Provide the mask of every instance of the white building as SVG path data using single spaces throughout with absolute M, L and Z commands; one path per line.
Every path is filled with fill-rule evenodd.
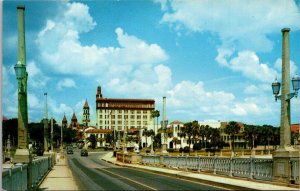
M 99 86 L 97 87 L 96 102 L 96 123 L 97 129 L 108 129 L 114 131 L 128 131 L 134 128 L 139 129 L 140 137 L 142 137 L 142 130 L 145 129 L 149 130 L 152 129 L 154 130 L 154 120 L 151 116 L 152 112 L 155 108 L 155 101 L 152 99 L 126 99 L 106 98 L 102 96 L 101 87 Z M 142 143 L 145 142 L 145 139 L 141 139 Z M 149 140 L 148 143 L 149 146 Z

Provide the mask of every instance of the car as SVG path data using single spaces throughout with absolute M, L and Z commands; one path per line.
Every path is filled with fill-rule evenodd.
M 88 152 L 87 149 L 82 149 L 81 152 L 81 156 L 88 156 Z
M 73 149 L 70 147 L 68 147 L 67 150 L 67 154 L 73 154 Z

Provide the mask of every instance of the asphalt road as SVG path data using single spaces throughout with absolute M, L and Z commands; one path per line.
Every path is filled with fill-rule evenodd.
M 224 188 L 217 187 L 200 183 L 195 181 L 186 180 L 159 174 L 137 169 L 133 169 L 126 167 L 122 167 L 102 161 L 101 158 L 106 152 L 94 153 L 89 153 L 89 157 L 80 156 L 80 150 L 74 150 L 74 154 L 67 154 L 69 165 L 79 186 L 80 190 L 224 190 Z

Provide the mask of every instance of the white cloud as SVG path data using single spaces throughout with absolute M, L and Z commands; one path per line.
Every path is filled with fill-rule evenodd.
M 238 52 L 237 56 L 232 58 L 230 57 L 233 53 L 228 50 L 224 49 L 218 49 L 218 56 L 216 57 L 216 61 L 220 63 L 220 64 L 229 68 L 234 71 L 237 71 L 242 73 L 242 74 L 250 79 L 257 80 L 263 82 L 272 82 L 277 75 L 278 75 L 276 71 L 268 66 L 266 63 L 260 63 L 259 57 L 257 56 L 255 52 L 251 51 L 244 51 Z
M 244 1 L 236 0 L 227 0 L 221 1 L 203 0 L 201 1 L 193 0 L 191 1 L 168 1 L 168 3 L 161 1 L 164 14 L 161 20 L 162 23 L 168 23 L 176 29 L 174 30 L 182 29 L 183 27 L 193 32 L 202 32 L 206 31 L 218 34 L 222 42 L 222 47 L 231 47 L 234 42 L 234 45 L 243 49 L 251 49 L 257 51 L 269 51 L 273 49 L 273 44 L 270 40 L 267 35 L 273 32 L 280 33 L 280 29 L 287 26 L 295 30 L 299 29 L 300 23 L 300 16 L 299 9 L 293 0 L 263 0 L 248 0 Z M 168 5 L 168 9 L 164 8 Z
M 290 62 L 290 74 L 293 78 L 294 74 L 295 76 L 297 72 L 297 67 L 295 63 L 295 61 L 294 63 L 291 59 Z M 282 59 L 280 58 L 278 58 L 275 62 L 274 66 L 278 71 L 280 74 L 282 70 Z M 278 79 L 281 79 L 281 76 L 277 76 Z M 299 74 L 299 71 L 298 72 Z
M 58 91 L 59 90 L 61 90 L 65 88 L 73 88 L 71 87 L 75 88 L 76 86 L 76 84 L 74 80 L 69 78 L 64 78 L 66 79 L 60 80 L 57 84 Z
M 244 93 L 249 94 L 254 94 L 252 95 L 256 94 L 256 95 L 264 93 L 264 91 L 268 91 L 270 92 L 272 91 L 271 86 L 271 84 L 264 84 L 256 85 L 252 84 L 252 85 L 247 86 L 244 91 Z
M 26 68 L 28 73 L 28 85 L 34 88 L 39 88 L 44 87 L 49 79 L 49 77 L 46 77 L 48 76 L 44 74 L 36 64 L 34 60 L 30 61 L 29 61 Z
M 83 32 L 88 32 L 94 28 L 95 24 L 92 17 L 89 14 L 87 6 L 80 3 L 68 3 L 61 19 L 48 20 L 47 24 L 40 32 L 36 41 L 40 48 L 40 51 L 43 61 L 52 68 L 52 69 L 64 74 L 77 74 L 89 76 L 96 76 L 103 71 L 106 71 L 104 75 L 101 75 L 102 79 L 113 78 L 119 78 L 127 74 L 143 69 L 145 65 L 153 66 L 167 60 L 168 56 L 160 46 L 154 43 L 153 44 L 149 44 L 135 36 L 126 34 L 121 27 L 115 29 L 116 37 L 120 47 L 100 47 L 94 44 L 92 45 L 82 45 L 79 40 L 79 35 Z
M 41 109 L 41 110 L 43 109 L 43 105 L 36 96 L 37 95 L 31 94 L 33 93 L 28 93 L 28 109 L 30 110 Z

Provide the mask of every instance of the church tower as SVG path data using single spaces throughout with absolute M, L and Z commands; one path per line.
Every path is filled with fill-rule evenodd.
M 71 128 L 76 129 L 78 125 L 77 117 L 76 116 L 74 111 L 72 118 L 71 119 L 70 129 Z
M 83 117 L 82 122 L 84 127 L 88 127 L 89 125 L 90 119 L 89 106 L 87 100 L 86 100 L 84 105 L 83 108 Z
M 68 127 L 68 123 L 65 115 L 65 113 L 62 121 L 62 128 L 67 128 Z

